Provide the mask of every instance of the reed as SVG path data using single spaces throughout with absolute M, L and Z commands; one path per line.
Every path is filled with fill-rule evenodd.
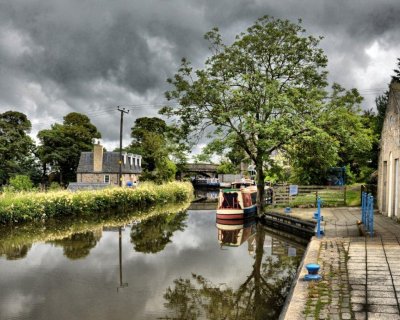
M 11 224 L 32 221 L 45 220 L 55 217 L 84 216 L 116 209 L 124 209 L 128 210 L 137 209 L 142 209 L 159 204 L 184 202 L 192 200 L 193 194 L 193 188 L 191 184 L 186 182 L 172 182 L 161 185 L 157 185 L 150 183 L 143 183 L 134 189 L 113 187 L 104 190 L 71 192 L 67 191 L 58 191 L 42 193 L 38 192 L 8 193 L 3 193 L 0 197 L 0 224 Z

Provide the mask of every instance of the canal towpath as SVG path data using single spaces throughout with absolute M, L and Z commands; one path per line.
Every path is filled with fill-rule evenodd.
M 293 286 L 281 315 L 280 319 L 290 320 L 295 319 L 388 319 L 400 319 L 400 224 L 393 220 L 380 214 L 375 213 L 375 233 L 373 237 L 360 233 L 357 221 L 361 219 L 361 208 L 344 207 L 342 208 L 322 208 L 323 223 L 325 235 L 319 238 L 313 237 L 309 244 L 298 273 L 297 278 Z M 307 273 L 304 266 L 309 263 L 318 263 L 321 267 L 320 272 L 323 280 L 316 282 L 309 282 L 302 280 Z M 315 209 L 292 209 L 291 216 L 302 219 L 311 220 Z

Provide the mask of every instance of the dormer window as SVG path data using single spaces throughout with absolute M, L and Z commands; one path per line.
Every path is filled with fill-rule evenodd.
M 128 156 L 128 161 L 130 166 L 134 165 L 133 164 L 133 154 L 129 153 Z
M 122 154 L 123 158 L 123 164 L 126 165 L 127 161 L 127 153 L 124 153 Z

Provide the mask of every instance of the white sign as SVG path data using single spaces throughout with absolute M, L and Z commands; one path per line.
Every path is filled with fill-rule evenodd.
M 298 193 L 298 185 L 289 185 L 289 194 L 290 196 L 297 195 Z

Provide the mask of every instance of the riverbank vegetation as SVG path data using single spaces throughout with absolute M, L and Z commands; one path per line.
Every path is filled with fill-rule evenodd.
M 179 230 L 182 223 L 176 226 L 175 220 L 181 220 L 191 202 L 185 202 L 163 205 L 158 205 L 142 210 L 129 210 L 98 213 L 74 219 L 67 218 L 51 219 L 44 223 L 40 222 L 23 224 L 17 228 L 10 228 L 7 226 L 0 227 L 0 256 L 4 255 L 8 259 L 18 259 L 23 257 L 34 243 L 39 242 L 50 242 L 59 243 L 65 239 L 71 238 L 77 234 L 101 233 L 104 228 L 110 229 L 120 227 L 133 222 L 135 232 L 132 236 L 132 241 L 136 245 L 144 246 L 144 240 L 136 240 L 137 236 L 140 232 L 136 230 L 145 228 L 139 225 L 153 219 L 162 219 L 164 227 L 175 230 Z
M 8 193 L 3 193 L 0 198 L 0 224 L 9 224 L 37 220 L 46 220 L 55 217 L 82 216 L 91 215 L 96 212 L 103 212 L 118 209 L 130 210 L 135 209 L 140 209 L 160 204 L 186 202 L 191 200 L 193 196 L 193 188 L 191 184 L 186 182 L 172 182 L 161 185 L 157 185 L 152 183 L 142 183 L 139 187 L 134 189 L 126 188 L 111 188 L 95 191 L 81 191 L 74 193 L 68 191 L 42 192 Z

